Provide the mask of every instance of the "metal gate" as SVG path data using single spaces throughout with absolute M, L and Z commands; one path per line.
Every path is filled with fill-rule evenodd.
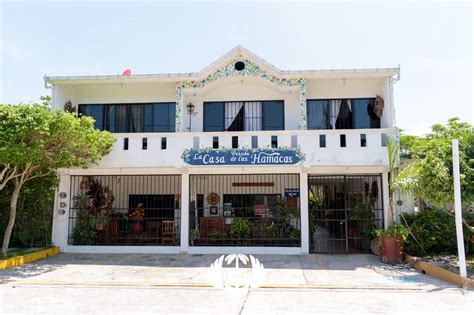
M 301 234 L 299 174 L 191 174 L 190 181 L 189 233 L 191 246 L 240 246 L 297 247 L 301 246 Z
M 331 253 L 338 254 L 354 252 L 370 252 L 370 245 L 374 235 L 375 228 L 383 226 L 383 195 L 381 181 L 381 175 L 341 175 L 323 176 L 309 175 L 308 180 L 308 198 L 310 242 L 310 253 Z

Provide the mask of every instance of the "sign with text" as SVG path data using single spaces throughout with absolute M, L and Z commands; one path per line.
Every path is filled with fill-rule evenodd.
M 276 148 L 274 149 L 234 149 L 224 150 L 202 149 L 191 149 L 184 151 L 182 157 L 185 163 L 198 166 L 217 165 L 292 165 L 304 162 L 304 156 L 299 149 L 287 148 Z

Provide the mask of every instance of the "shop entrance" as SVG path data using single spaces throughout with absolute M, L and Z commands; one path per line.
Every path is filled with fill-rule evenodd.
M 370 247 L 375 228 L 382 227 L 383 223 L 383 205 L 381 183 L 381 175 L 343 175 L 325 176 L 309 175 L 308 180 L 308 198 L 310 242 L 310 253 L 333 253 L 338 254 L 356 252 L 370 252 Z
M 190 178 L 190 232 L 190 246 L 263 246 L 296 247 L 301 246 L 299 179 L 299 174 L 248 174 L 202 175 L 192 174 Z

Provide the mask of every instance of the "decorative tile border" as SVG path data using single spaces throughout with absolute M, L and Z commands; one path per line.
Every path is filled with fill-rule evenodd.
M 299 125 L 302 130 L 307 129 L 307 122 L 306 115 L 307 111 L 306 106 L 306 82 L 304 78 L 279 78 L 263 70 L 257 65 L 248 59 L 240 60 L 234 59 L 224 67 L 215 71 L 202 80 L 178 81 L 176 87 L 176 131 L 181 130 L 181 116 L 184 106 L 184 96 L 183 89 L 192 88 L 202 88 L 215 81 L 222 78 L 229 77 L 250 76 L 263 78 L 279 86 L 292 87 L 298 86 L 300 90 L 300 97 L 299 97 L 301 116 Z M 241 71 L 235 70 L 234 65 L 238 61 L 242 61 L 245 65 L 245 69 Z

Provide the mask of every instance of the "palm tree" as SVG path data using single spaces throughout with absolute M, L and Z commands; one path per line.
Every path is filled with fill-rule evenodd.
M 402 169 L 399 168 L 399 154 L 400 148 L 399 143 L 396 139 L 388 138 L 387 140 L 387 144 L 389 163 L 389 207 L 388 211 L 389 219 L 389 225 L 395 222 L 395 215 L 394 194 L 408 196 L 413 196 L 417 194 L 418 180 L 418 170 L 416 161 L 412 162 L 406 167 Z

